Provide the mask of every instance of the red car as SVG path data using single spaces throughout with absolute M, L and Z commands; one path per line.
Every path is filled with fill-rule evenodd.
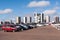
M 20 31 L 21 28 L 18 29 L 15 25 L 3 25 L 2 28 L 3 31 L 6 32 L 10 31 L 15 32 L 16 31 Z

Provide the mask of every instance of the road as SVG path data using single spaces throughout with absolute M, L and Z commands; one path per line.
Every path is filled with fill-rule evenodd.
M 56 29 L 49 25 L 50 26 L 40 27 L 36 28 L 24 31 L 18 32 L 6 32 L 0 31 L 0 40 L 60 40 L 60 31 Z

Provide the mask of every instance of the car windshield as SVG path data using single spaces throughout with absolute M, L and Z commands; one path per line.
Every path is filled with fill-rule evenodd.
M 16 28 L 19 28 L 21 26 L 17 25 L 16 24 Z
M 15 27 L 12 25 L 6 25 L 6 27 Z
M 26 28 L 27 28 L 27 26 L 22 24 L 19 26 L 22 26 Z

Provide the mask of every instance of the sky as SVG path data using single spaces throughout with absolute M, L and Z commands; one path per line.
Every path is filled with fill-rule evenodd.
M 18 16 L 22 17 L 27 16 L 32 16 L 33 18 L 33 14 L 36 13 L 45 13 L 43 14 L 48 15 L 52 18 L 51 19 L 55 16 L 60 16 L 60 0 L 0 0 L 0 20 L 16 20 L 14 19 Z

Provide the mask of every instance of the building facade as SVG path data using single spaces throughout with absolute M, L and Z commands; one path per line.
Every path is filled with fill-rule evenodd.
M 31 23 L 32 21 L 32 17 L 24 17 L 23 19 L 23 23 Z
M 23 17 L 23 23 L 27 23 L 27 17 Z
M 59 17 L 57 16 L 54 17 L 54 22 L 57 23 L 59 23 Z
M 49 23 L 50 21 L 50 16 L 45 16 L 46 23 Z
M 19 24 L 21 23 L 21 17 L 16 17 L 16 23 Z
M 39 14 L 41 13 L 37 13 L 33 15 L 35 16 L 34 17 L 35 23 L 44 23 L 45 19 L 44 21 L 44 14 L 43 13 Z
M 41 14 L 37 13 L 35 13 L 34 16 L 34 22 L 36 23 L 40 23 L 41 21 Z
M 27 17 L 27 23 L 31 23 L 32 21 L 32 17 Z

